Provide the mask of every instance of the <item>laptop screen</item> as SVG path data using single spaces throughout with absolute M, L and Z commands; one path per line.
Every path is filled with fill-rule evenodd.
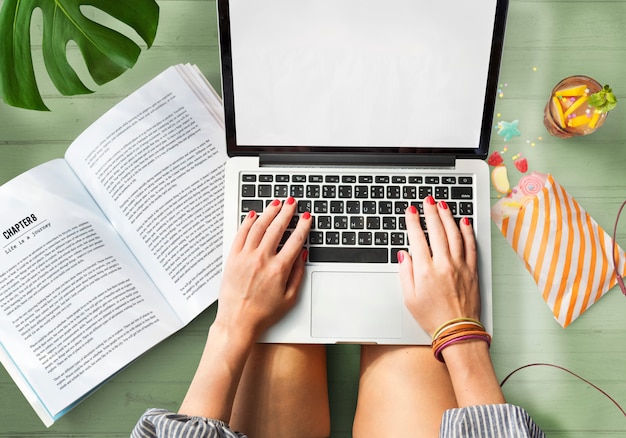
M 219 0 L 220 38 L 227 141 L 230 155 L 255 154 L 268 150 L 274 151 L 443 153 L 461 156 L 486 156 L 491 132 L 506 11 L 506 0 L 265 0 L 261 1 Z

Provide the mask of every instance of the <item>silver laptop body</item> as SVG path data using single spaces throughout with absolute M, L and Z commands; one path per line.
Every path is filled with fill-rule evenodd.
M 478 243 L 483 322 L 491 332 L 492 314 L 489 170 L 484 160 L 489 147 L 508 0 L 385 0 L 269 0 L 261 2 L 218 0 L 224 107 L 228 153 L 224 230 L 225 258 L 246 209 L 261 210 L 271 199 L 294 195 L 316 220 L 307 246 L 310 256 L 296 306 L 263 336 L 262 341 L 282 343 L 341 343 L 430 344 L 430 338 L 418 325 L 404 306 L 391 239 L 403 249 L 409 246 L 402 234 L 402 207 L 419 204 L 426 194 L 452 196 L 456 216 L 469 216 L 473 222 Z M 364 191 L 376 199 L 355 198 Z M 339 218 L 330 217 L 332 208 L 340 210 Z M 340 227 L 336 230 L 326 230 L 326 224 Z M 358 262 L 346 261 L 354 255 Z

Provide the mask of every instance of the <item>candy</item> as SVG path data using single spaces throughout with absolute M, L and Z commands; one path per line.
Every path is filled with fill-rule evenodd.
M 526 173 L 528 170 L 528 163 L 526 158 L 520 158 L 516 160 L 515 159 L 514 164 L 518 170 L 522 173 Z
M 492 179 L 492 183 L 494 187 L 499 193 L 506 194 L 509 192 L 510 188 L 507 172 L 507 168 L 502 165 L 498 166 L 495 166 L 492 171 L 491 175 Z
M 502 157 L 498 151 L 496 151 L 492 153 L 488 159 L 487 163 L 491 166 L 497 166 L 503 163 L 504 161 Z

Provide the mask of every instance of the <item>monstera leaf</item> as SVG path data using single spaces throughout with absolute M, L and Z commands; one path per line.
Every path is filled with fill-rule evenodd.
M 116 31 L 88 19 L 81 11 L 81 7 L 92 6 L 133 28 L 149 48 L 154 41 L 158 24 L 159 8 L 155 0 L 4 0 L 0 14 L 0 90 L 3 100 L 9 105 L 30 109 L 47 110 L 39 92 L 35 77 L 31 52 L 30 29 L 33 12 L 39 7 L 43 17 L 43 36 L 42 47 L 44 62 L 49 75 L 56 88 L 64 95 L 86 94 L 91 92 L 81 81 L 67 59 L 67 44 L 73 40 L 79 48 L 88 70 L 96 84 L 101 85 L 116 78 L 134 65 L 141 51 L 140 47 L 130 39 Z

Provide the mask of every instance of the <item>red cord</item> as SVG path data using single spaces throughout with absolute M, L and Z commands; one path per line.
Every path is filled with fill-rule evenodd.
M 612 398 L 609 394 L 594 384 L 571 371 L 563 367 L 557 365 L 546 363 L 532 363 L 520 367 L 514 370 L 506 376 L 500 384 L 501 388 L 505 384 L 510 377 L 517 372 L 523 369 L 535 366 L 546 366 L 556 368 L 566 372 L 572 375 L 586 383 L 596 389 L 606 397 L 620 410 L 622 414 L 626 417 L 626 411 L 618 404 L 616 400 Z

